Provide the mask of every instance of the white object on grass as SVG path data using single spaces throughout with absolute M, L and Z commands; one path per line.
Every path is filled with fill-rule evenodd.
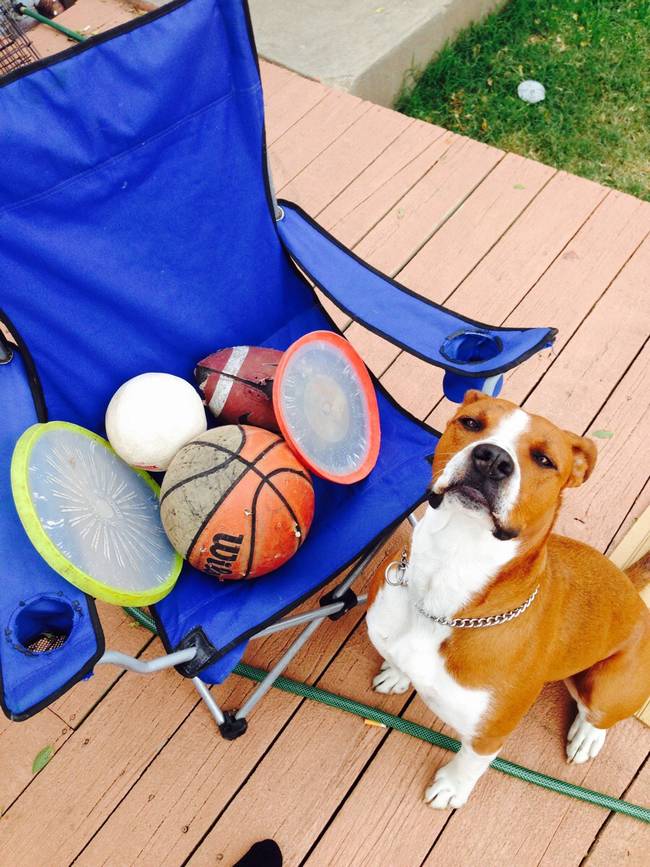
M 533 80 L 525 80 L 518 85 L 517 92 L 520 99 L 530 104 L 534 104 L 543 101 L 545 98 L 545 88 L 540 82 Z
M 201 398 L 190 383 L 179 377 L 164 373 L 145 373 L 130 379 L 119 388 L 111 400 L 107 409 L 105 421 L 107 436 L 111 445 L 120 457 L 130 465 L 153 471 L 166 470 L 175 454 L 188 442 L 205 431 L 207 427 L 205 412 Z

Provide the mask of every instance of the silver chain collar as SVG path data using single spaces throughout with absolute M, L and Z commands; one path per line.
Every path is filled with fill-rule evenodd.
M 425 617 L 441 625 L 456 628 L 478 628 L 489 627 L 508 622 L 518 617 L 528 609 L 538 594 L 539 586 L 538 584 L 527 600 L 518 607 L 510 611 L 501 614 L 470 618 L 456 618 L 452 619 L 433 615 L 427 612 L 418 601 L 415 605 L 416 610 Z M 408 586 L 405 577 L 408 560 L 406 549 L 403 549 L 399 563 L 395 561 L 389 564 L 385 571 L 386 582 L 391 586 Z M 395 581 L 395 571 L 398 575 Z

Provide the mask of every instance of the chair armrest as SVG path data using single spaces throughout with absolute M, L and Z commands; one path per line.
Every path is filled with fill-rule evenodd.
M 557 332 L 552 328 L 494 328 L 459 315 L 418 295 L 365 263 L 323 229 L 295 204 L 281 200 L 282 216 L 276 224 L 283 246 L 310 280 L 328 297 L 358 323 L 397 346 L 422 359 L 464 378 L 483 380 L 496 377 L 552 343 Z

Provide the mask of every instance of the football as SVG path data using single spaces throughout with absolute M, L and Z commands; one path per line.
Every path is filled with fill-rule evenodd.
M 194 374 L 196 382 L 203 395 L 204 402 L 218 421 L 225 424 L 247 424 L 279 432 L 272 401 L 273 385 L 276 370 L 283 353 L 274 349 L 249 346 L 236 346 L 217 351 L 197 363 Z

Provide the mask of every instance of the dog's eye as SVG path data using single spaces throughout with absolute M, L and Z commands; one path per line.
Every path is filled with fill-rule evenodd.
M 534 461 L 540 466 L 544 468 L 556 469 L 556 467 L 552 460 L 545 454 L 540 451 L 533 451 L 531 455 Z
M 479 420 L 472 417 L 459 417 L 459 423 L 467 430 L 475 432 L 483 430 L 484 424 Z

